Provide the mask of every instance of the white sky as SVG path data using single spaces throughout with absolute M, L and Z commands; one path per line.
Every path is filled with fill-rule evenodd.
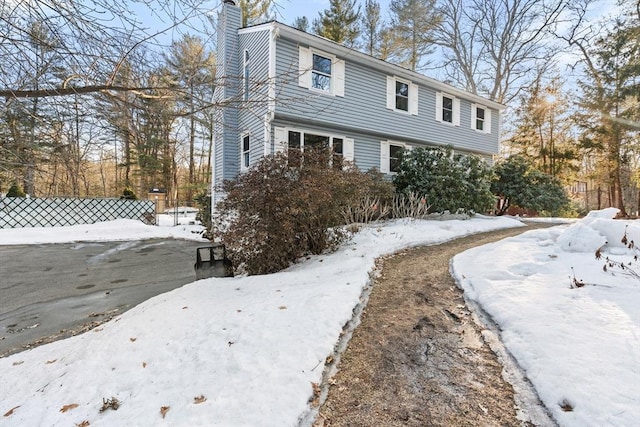
M 320 383 L 325 357 L 332 355 L 343 326 L 349 320 L 374 267 L 375 258 L 411 246 L 439 242 L 475 232 L 523 225 L 515 219 L 477 217 L 470 220 L 426 221 L 402 221 L 366 226 L 335 254 L 316 256 L 273 275 L 200 280 L 149 300 L 90 332 L 0 359 L 0 418 L 2 426 L 72 426 L 87 420 L 91 426 L 293 426 L 313 412 L 308 403 L 313 383 Z M 468 296 L 481 305 L 499 326 L 502 340 L 524 370 L 560 426 L 630 426 L 640 418 L 640 288 L 638 280 L 620 273 L 613 274 L 602 272 L 602 261 L 595 262 L 593 252 L 607 239 L 602 255 L 628 260 L 633 253 L 619 242 L 626 224 L 629 238 L 640 242 L 640 226 L 637 222 L 590 218 L 575 223 L 532 232 L 457 255 L 452 266 Z M 47 241 L 70 241 L 122 238 L 125 230 L 128 239 L 168 236 L 165 227 L 145 226 L 126 219 L 117 222 L 46 230 Z M 0 229 L 0 243 L 30 244 L 40 240 L 37 233 Z M 587 285 L 578 289 L 569 289 L 570 266 Z M 120 409 L 100 412 L 104 400 L 116 397 L 121 403 Z M 168 227 L 169 234 L 190 236 L 187 226 Z M 561 411 L 559 404 L 565 401 L 573 405 L 573 412 Z M 160 407 L 169 407 L 163 419 Z M 600 214 L 609 218 L 614 210 Z

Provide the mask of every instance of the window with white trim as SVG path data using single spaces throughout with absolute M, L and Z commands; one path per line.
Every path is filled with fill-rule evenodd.
M 454 96 L 439 92 L 436 95 L 436 120 L 443 123 L 448 123 L 452 125 L 459 126 L 460 124 L 460 100 Z
M 491 111 L 487 108 L 483 106 L 476 104 L 471 104 L 471 128 L 479 132 L 486 133 L 491 133 Z
M 330 147 L 332 151 L 332 163 L 334 167 L 339 168 L 344 167 L 344 161 L 354 161 L 354 140 L 343 136 L 328 134 L 322 134 L 312 131 L 307 131 L 299 129 L 294 129 L 280 128 L 276 127 L 274 130 L 275 138 L 275 152 L 280 151 L 287 152 L 290 150 L 300 150 L 304 151 L 305 147 Z
M 418 86 L 408 81 L 400 79 L 394 76 L 387 76 L 387 98 L 386 105 L 388 109 L 399 111 L 403 111 L 414 115 L 418 115 Z
M 250 134 L 243 134 L 241 138 L 241 171 L 244 171 L 248 169 L 250 164 Z
M 299 86 L 323 93 L 344 97 L 345 73 L 345 62 L 328 53 L 319 51 L 315 49 L 300 46 L 299 49 Z
M 407 144 L 393 141 L 381 141 L 380 152 L 380 170 L 382 173 L 393 174 L 397 173 L 402 157 L 402 153 L 410 148 Z
M 250 58 L 248 50 L 244 50 L 243 75 L 243 100 L 248 102 L 249 96 L 249 90 L 250 82 L 249 84 L 250 72 Z

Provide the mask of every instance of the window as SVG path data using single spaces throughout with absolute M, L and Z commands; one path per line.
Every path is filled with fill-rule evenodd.
M 299 85 L 306 88 L 330 95 L 340 96 L 344 97 L 345 75 L 345 62 L 336 58 L 334 55 L 318 51 L 312 48 L 299 47 Z
M 407 83 L 396 81 L 396 109 L 406 111 L 408 112 L 409 96 L 408 98 L 409 92 L 409 86 Z
M 477 104 L 472 104 L 471 109 L 471 128 L 479 132 L 486 133 L 491 133 L 491 111 L 485 107 Z
M 484 128 L 485 114 L 485 110 L 482 108 L 476 108 L 476 130 L 484 131 Z
M 242 135 L 241 163 L 241 171 L 244 171 L 248 169 L 250 164 L 250 138 L 249 134 Z
M 313 53 L 312 84 L 313 88 L 329 92 L 331 88 L 331 59 Z
M 354 139 L 346 138 L 342 136 L 324 134 L 318 134 L 314 132 L 307 132 L 296 129 L 289 129 L 276 127 L 274 130 L 274 135 L 275 151 L 305 150 L 305 147 L 330 147 L 332 151 L 332 158 L 333 166 L 340 169 L 344 164 L 345 160 L 354 161 Z
M 396 77 L 387 76 L 387 108 L 393 110 L 407 112 L 413 115 L 418 115 L 418 86 L 408 81 L 405 81 Z
M 389 149 L 389 172 L 393 173 L 397 172 L 401 161 L 402 152 L 404 151 L 404 146 L 392 144 L 390 144 Z
M 244 52 L 243 75 L 243 100 L 248 102 L 249 96 L 249 86 L 250 68 L 249 53 L 246 49 Z
M 442 121 L 446 122 L 453 123 L 453 98 L 448 97 L 443 95 L 442 100 Z
M 397 172 L 401 162 L 402 154 L 404 151 L 410 148 L 406 144 L 397 142 L 387 141 L 381 141 L 380 158 L 380 171 L 383 173 L 390 173 L 392 174 Z
M 335 169 L 342 169 L 344 166 L 344 140 L 341 138 L 333 138 L 332 150 L 333 154 L 332 159 L 332 164 Z
M 453 96 L 441 93 L 436 93 L 436 120 L 440 122 L 458 126 L 460 125 L 460 100 Z

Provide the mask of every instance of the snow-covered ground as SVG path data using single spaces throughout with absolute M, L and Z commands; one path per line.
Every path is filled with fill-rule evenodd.
M 469 250 L 453 258 L 452 271 L 464 289 L 466 298 L 475 302 L 497 323 L 503 343 L 529 378 L 543 402 L 561 426 L 640 426 L 640 261 L 640 222 L 611 220 L 618 210 L 612 208 L 592 213 L 587 217 L 568 226 L 529 231 L 519 236 Z M 607 259 L 623 263 L 624 269 L 607 263 Z M 595 258 L 599 249 L 600 260 Z
M 468 220 L 430 221 L 400 221 L 365 227 L 347 244 L 334 254 L 313 257 L 274 275 L 200 280 L 149 300 L 90 332 L 0 359 L 0 426 L 295 426 L 308 412 L 314 384 L 320 382 L 326 356 L 330 354 L 370 278 L 375 258 L 410 246 L 440 242 L 472 233 L 522 225 L 515 219 L 478 217 Z M 561 425 L 634 425 L 628 421 L 640 419 L 640 288 L 637 278 L 601 272 L 603 260 L 594 261 L 595 244 L 603 244 L 603 234 L 611 243 L 602 250 L 603 256 L 632 257 L 631 251 L 617 244 L 627 223 L 629 240 L 640 241 L 638 223 L 586 218 L 573 224 L 535 232 L 459 255 L 452 264 L 456 276 L 501 328 L 505 343 L 524 369 Z M 50 229 L 0 230 L 0 245 L 71 241 L 112 240 L 164 237 L 194 238 L 193 226 L 151 227 L 123 219 L 110 223 Z M 571 266 L 585 287 L 570 289 Z M 561 411 L 559 404 L 572 406 L 573 412 Z M 120 404 L 116 411 L 111 407 L 114 397 Z

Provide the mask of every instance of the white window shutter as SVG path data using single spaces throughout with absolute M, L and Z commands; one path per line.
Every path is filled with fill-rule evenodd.
M 436 115 L 435 119 L 438 121 L 442 122 L 442 93 L 437 92 L 439 93 L 436 93 Z
M 470 123 L 470 128 L 474 130 L 476 129 L 477 109 L 477 104 L 473 103 L 471 105 L 471 111 L 470 118 L 471 116 Z
M 311 79 L 312 59 L 312 55 L 310 49 L 300 46 L 299 49 L 299 86 L 307 88 L 311 88 Z
M 491 132 L 491 112 L 489 109 L 485 109 L 485 116 L 484 129 L 485 133 L 490 134 Z
M 390 153 L 389 146 L 389 141 L 381 141 L 380 150 L 380 172 L 387 174 L 389 173 L 389 157 Z
M 453 98 L 453 124 L 456 126 L 460 126 L 460 100 L 457 98 Z
M 287 152 L 288 146 L 286 128 L 276 127 L 274 129 L 274 153 L 281 152 Z
M 395 108 L 395 78 L 391 77 L 392 76 L 387 76 L 387 91 L 386 108 L 394 110 Z
M 354 162 L 354 139 L 349 138 L 345 138 L 343 141 L 343 158 L 346 160 Z
M 344 97 L 345 93 L 345 61 L 343 60 L 336 59 L 334 63 L 333 75 L 334 81 L 333 80 L 334 88 L 334 95 Z
M 418 115 L 418 103 L 419 89 L 418 85 L 411 83 L 409 85 L 409 113 L 413 115 Z

